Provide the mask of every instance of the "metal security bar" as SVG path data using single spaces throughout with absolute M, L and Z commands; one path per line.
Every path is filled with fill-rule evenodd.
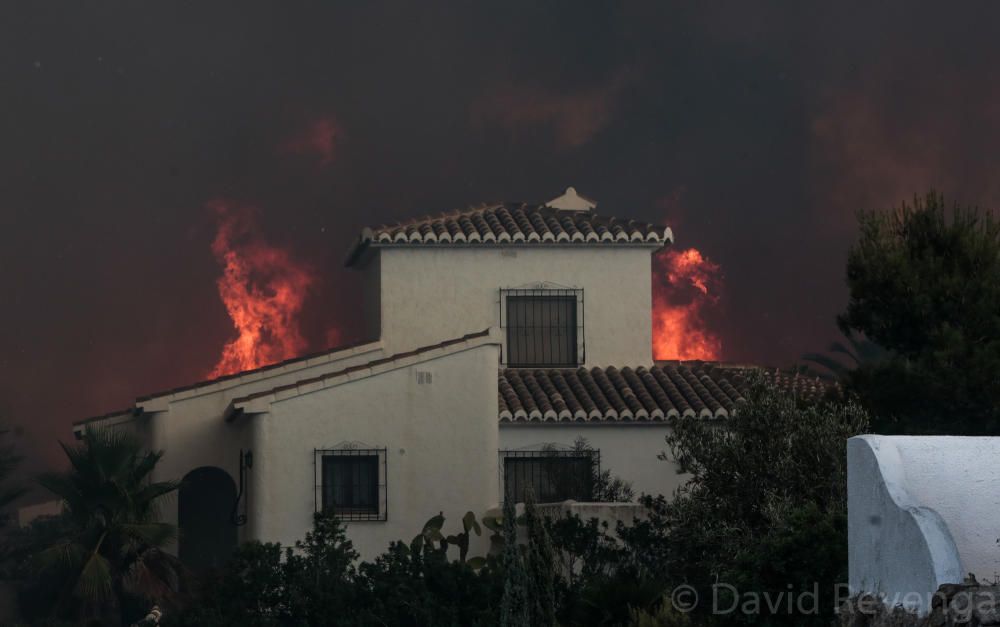
M 387 521 L 387 449 L 375 449 L 345 448 L 341 449 L 314 449 L 315 510 L 332 510 L 342 521 Z
M 585 352 L 584 335 L 584 298 L 582 289 L 500 289 L 500 325 L 506 335 L 506 346 L 502 354 L 502 365 L 509 367 L 575 367 L 584 362 Z
M 499 450 L 500 489 L 504 499 L 512 499 L 516 502 L 524 502 L 529 485 L 537 502 L 560 502 L 570 499 L 583 502 L 594 501 L 594 481 L 600 472 L 600 450 Z

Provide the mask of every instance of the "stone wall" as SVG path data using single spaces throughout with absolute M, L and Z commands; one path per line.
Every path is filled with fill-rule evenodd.
M 840 607 L 839 622 L 841 627 L 969 627 L 1000 625 L 1000 586 L 980 584 L 973 579 L 966 583 L 942 585 L 930 600 L 931 613 L 922 617 L 899 606 L 890 608 L 883 604 L 880 599 L 872 595 L 862 595 L 851 600 Z
M 596 517 L 600 523 L 607 523 L 609 531 L 613 532 L 616 528 L 618 522 L 621 521 L 627 525 L 631 525 L 635 519 L 644 520 L 647 516 L 647 507 L 637 503 L 604 503 L 582 502 L 569 500 L 559 503 L 538 504 L 538 510 L 541 515 L 555 519 L 564 517 L 569 514 L 576 515 L 585 521 Z

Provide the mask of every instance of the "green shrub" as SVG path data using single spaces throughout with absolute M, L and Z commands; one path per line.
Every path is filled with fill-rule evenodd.
M 672 587 L 683 583 L 694 587 L 702 601 L 694 610 L 704 617 L 712 608 L 713 583 L 728 584 L 743 594 L 772 595 L 812 591 L 816 585 L 823 594 L 832 594 L 835 583 L 843 581 L 846 574 L 846 439 L 868 429 L 868 414 L 854 402 L 804 403 L 760 379 L 753 381 L 737 413 L 723 424 L 692 418 L 680 418 L 666 441 L 682 470 L 691 476 L 673 500 L 645 498 L 650 517 L 631 528 L 619 528 L 625 554 L 620 563 L 640 579 L 664 577 Z M 787 615 L 783 608 L 771 616 L 768 610 L 745 619 L 752 624 L 783 625 L 829 624 L 834 603 L 820 601 L 820 616 Z M 727 617 L 729 623 L 744 621 L 742 614 Z
M 279 544 L 252 542 L 242 545 L 221 572 L 206 576 L 195 586 L 203 592 L 192 599 L 187 610 L 177 615 L 168 614 L 163 625 L 221 627 L 267 627 L 308 625 L 495 626 L 502 586 L 495 560 L 487 558 L 477 570 L 471 561 L 450 561 L 448 555 L 449 541 L 439 532 L 445 518 L 435 516 L 412 543 L 393 542 L 385 554 L 355 567 L 357 555 L 342 526 L 332 514 L 316 513 L 313 530 L 291 548 L 282 548 Z M 461 533 L 447 537 L 459 540 Z

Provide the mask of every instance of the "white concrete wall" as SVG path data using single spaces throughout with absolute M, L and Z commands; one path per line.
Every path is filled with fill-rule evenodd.
M 498 438 L 496 385 L 498 352 L 496 344 L 486 344 L 271 403 L 269 412 L 239 419 L 254 425 L 254 461 L 250 513 L 252 533 L 259 539 L 292 544 L 310 529 L 316 505 L 314 449 L 333 448 L 341 442 L 360 442 L 371 448 L 387 448 L 387 485 L 388 521 L 347 522 L 348 534 L 363 558 L 370 559 L 386 550 L 392 540 L 410 541 L 431 517 L 443 511 L 447 519 L 446 530 L 461 528 L 461 517 L 470 510 L 479 515 L 498 502 L 497 463 Z M 432 384 L 417 384 L 416 372 L 431 372 Z
M 971 571 L 981 580 L 991 580 L 1000 570 L 1000 458 L 1000 438 L 888 436 L 869 435 L 848 440 L 849 569 L 851 590 L 886 594 L 889 604 L 899 603 L 922 612 L 929 610 L 929 597 L 943 583 L 958 583 Z
M 631 481 L 637 496 L 641 494 L 672 496 L 684 480 L 684 476 L 677 473 L 677 463 L 659 460 L 656 456 L 667 448 L 664 438 L 671 431 L 667 425 L 617 424 L 613 423 L 593 424 L 505 424 L 500 425 L 500 449 L 516 449 L 539 450 L 546 444 L 554 444 L 560 447 L 571 447 L 578 437 L 585 437 L 592 447 L 600 450 L 601 471 L 611 470 L 613 475 Z
M 500 324 L 500 289 L 521 287 L 546 282 L 584 290 L 584 329 L 587 366 L 650 366 L 652 361 L 651 280 L 651 247 L 524 247 L 495 248 L 428 247 L 414 248 L 379 248 L 375 254 L 380 256 L 381 278 L 381 336 L 388 352 L 402 352 Z
M 250 427 L 245 423 L 226 423 L 224 413 L 232 399 L 384 357 L 381 345 L 374 343 L 339 353 L 293 363 L 283 367 L 254 372 L 241 377 L 158 397 L 139 403 L 148 413 L 116 425 L 115 428 L 129 430 L 140 436 L 150 449 L 165 451 L 164 456 L 154 471 L 153 480 L 181 480 L 190 471 L 203 466 L 217 467 L 227 472 L 238 487 L 239 475 L 239 450 L 251 448 Z M 165 498 L 161 504 L 161 516 L 164 521 L 177 524 L 177 497 L 173 495 Z M 246 527 L 240 529 L 240 541 L 250 538 Z
M 43 502 L 24 506 L 17 508 L 17 518 L 18 526 L 23 528 L 28 526 L 38 518 L 54 516 L 59 516 L 63 511 L 63 500 L 51 500 Z

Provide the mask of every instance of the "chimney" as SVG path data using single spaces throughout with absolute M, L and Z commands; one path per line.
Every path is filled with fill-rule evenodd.
M 563 195 L 547 202 L 546 206 L 559 210 L 581 212 L 589 212 L 598 206 L 596 202 L 585 197 L 578 195 L 574 187 L 568 187 Z

